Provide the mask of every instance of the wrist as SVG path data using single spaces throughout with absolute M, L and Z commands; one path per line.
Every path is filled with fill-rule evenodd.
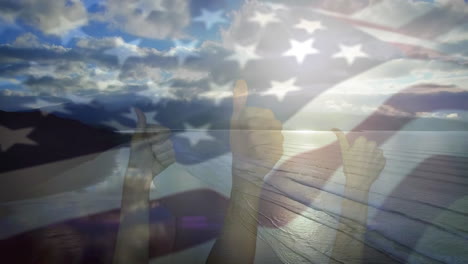
M 232 179 L 232 183 L 231 196 L 242 195 L 248 195 L 257 197 L 260 195 L 262 187 L 263 184 L 257 181 L 250 180 L 243 177 L 238 174 L 233 174 Z
M 344 192 L 344 196 L 353 200 L 356 200 L 362 202 L 367 202 L 369 194 L 369 190 L 367 189 L 358 188 L 347 186 L 346 187 Z
M 148 194 L 151 188 L 151 184 L 153 180 L 152 174 L 150 171 L 132 168 L 128 168 L 123 182 L 123 188 L 126 193 L 131 193 L 136 195 L 144 193 Z

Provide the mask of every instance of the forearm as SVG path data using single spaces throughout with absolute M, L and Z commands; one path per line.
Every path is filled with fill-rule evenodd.
M 129 168 L 124 179 L 120 220 L 120 224 L 117 238 L 114 256 L 114 263 L 148 263 L 149 255 L 148 251 L 149 245 L 149 193 L 151 180 L 151 172 L 147 171 L 145 172 L 138 169 Z
M 260 189 L 256 186 L 247 183 L 241 188 L 234 187 L 231 196 L 230 204 L 228 208 L 222 232 L 216 242 L 211 251 L 206 263 L 210 264 L 219 263 L 254 263 L 257 237 L 258 215 Z
M 342 208 L 340 221 L 337 228 L 337 232 L 334 246 L 332 256 L 335 259 L 349 263 L 361 263 L 363 251 L 365 247 L 364 240 L 368 210 L 367 202 L 368 198 L 368 190 L 359 190 L 355 188 L 346 187 L 345 194 L 342 203 Z

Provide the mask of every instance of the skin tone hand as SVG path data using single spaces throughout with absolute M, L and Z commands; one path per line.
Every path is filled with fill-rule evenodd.
M 365 247 L 364 240 L 365 229 L 368 212 L 367 199 L 368 201 L 368 193 L 372 185 L 378 177 L 385 166 L 386 162 L 382 150 L 377 148 L 375 142 L 366 140 L 364 137 L 360 137 L 351 145 L 342 131 L 335 129 L 333 130 L 340 144 L 343 163 L 343 170 L 346 177 L 345 196 L 352 199 L 343 198 L 342 205 L 342 215 L 338 229 L 332 255 L 332 258 L 348 263 L 362 263 L 363 252 Z
M 137 116 L 137 130 L 133 137 L 131 142 L 129 163 L 124 180 L 120 223 L 114 255 L 113 263 L 148 263 L 149 259 L 149 198 L 151 183 L 154 177 L 162 172 L 175 161 L 172 143 L 169 138 L 170 136 L 170 130 L 161 126 L 147 126 L 145 115 L 138 109 L 134 109 Z
M 264 178 L 273 168 L 282 155 L 283 145 L 282 124 L 275 117 L 271 110 L 261 108 L 245 107 L 248 94 L 248 88 L 245 81 L 240 80 L 235 84 L 233 100 L 233 113 L 231 121 L 231 134 L 230 141 L 233 158 L 232 165 L 232 182 L 231 201 L 225 219 L 223 230 L 212 249 L 206 263 L 253 263 L 255 256 L 257 233 L 259 202 L 259 198 Z
M 386 161 L 383 155 L 383 150 L 376 148 L 376 142 L 367 140 L 362 136 L 356 139 L 353 145 L 351 147 L 343 132 L 334 128 L 334 132 L 337 137 L 340 144 L 342 154 L 343 166 L 343 170 L 346 176 L 346 186 L 352 188 L 360 189 L 368 192 L 371 186 L 378 177 L 385 166 Z
M 269 109 L 253 107 L 245 107 L 248 91 L 247 83 L 241 80 L 236 83 L 234 94 L 234 109 L 231 121 L 231 134 L 230 138 L 231 148 L 233 155 L 233 177 L 233 186 L 242 188 L 245 181 L 257 184 L 260 188 L 263 181 L 264 176 L 270 172 L 282 155 L 282 150 L 283 139 L 281 122 L 275 118 L 273 112 Z

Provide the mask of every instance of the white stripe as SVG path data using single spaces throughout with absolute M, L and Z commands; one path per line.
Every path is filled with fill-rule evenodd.
M 386 0 L 370 6 L 352 15 L 352 18 L 396 29 L 410 22 L 415 18 L 426 14 L 435 8 L 436 4 L 419 1 L 397 0 Z

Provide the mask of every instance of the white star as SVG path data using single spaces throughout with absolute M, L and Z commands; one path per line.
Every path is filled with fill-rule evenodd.
M 198 41 L 194 40 L 187 43 L 185 43 L 179 40 L 174 40 L 174 42 L 175 46 L 169 51 L 169 55 L 177 56 L 179 65 L 183 65 L 189 56 L 194 57 L 198 57 L 198 54 L 194 53 L 197 51 L 196 45 L 197 47 Z
M 221 10 L 211 12 L 205 9 L 202 9 L 202 14 L 199 16 L 194 18 L 193 21 L 200 22 L 204 23 L 206 29 L 209 30 L 215 25 L 219 23 L 227 23 L 227 21 L 223 16 L 223 11 Z
M 325 28 L 321 23 L 320 21 L 312 21 L 304 19 L 299 20 L 301 21 L 294 27 L 297 28 L 302 29 L 306 31 L 310 34 L 311 34 L 318 30 L 324 30 Z
M 151 123 L 154 119 L 158 113 L 157 111 L 152 111 L 150 112 L 144 112 L 145 118 L 146 116 L 147 123 Z M 130 119 L 136 122 L 137 121 L 137 117 L 134 111 L 132 110 L 129 112 L 127 112 L 121 115 L 124 117 Z
M 0 126 L 0 140 L 1 150 L 5 153 L 8 149 L 17 144 L 34 145 L 39 145 L 34 141 L 27 137 L 34 129 L 35 128 L 26 128 L 13 130 L 3 126 Z
M 348 65 L 352 65 L 354 62 L 356 58 L 363 57 L 368 57 L 368 54 L 364 53 L 361 49 L 363 47 L 360 44 L 352 46 L 340 45 L 340 52 L 337 53 L 333 55 L 333 58 L 343 58 L 347 60 Z
M 288 56 L 292 56 L 296 57 L 297 60 L 300 65 L 304 60 L 307 55 L 319 53 L 318 49 L 313 48 L 314 39 L 308 39 L 307 41 L 301 42 L 295 40 L 291 40 L 290 42 L 292 47 L 283 55 Z
M 155 104 L 160 102 L 163 98 L 167 98 L 171 97 L 171 87 L 172 83 L 170 82 L 161 83 L 157 83 L 153 81 L 149 81 L 146 83 L 147 89 L 140 91 L 135 93 L 136 95 L 144 97 L 150 100 Z
M 216 105 L 220 105 L 221 101 L 228 97 L 232 96 L 234 84 L 231 82 L 229 82 L 222 85 L 221 85 L 214 83 L 210 83 L 210 91 L 207 91 L 200 94 L 201 97 L 203 97 L 214 100 L 214 101 Z
M 280 21 L 276 16 L 274 13 L 262 13 L 257 11 L 254 17 L 250 18 L 250 21 L 258 23 L 261 27 L 265 27 L 267 24 L 275 22 L 280 22 Z
M 119 38 L 118 37 L 117 42 L 115 47 L 105 51 L 104 53 L 107 54 L 117 56 L 119 64 L 120 65 L 121 65 L 130 57 L 138 57 L 142 56 L 140 51 L 139 50 L 139 45 L 141 41 L 140 39 L 135 40 L 129 43 L 127 43 L 121 39 Z
M 301 88 L 293 84 L 296 82 L 296 78 L 293 78 L 283 82 L 273 81 L 272 80 L 271 85 L 272 87 L 266 91 L 265 91 L 259 94 L 264 95 L 273 95 L 277 97 L 278 101 L 283 101 L 283 100 L 287 93 L 301 90 Z
M 212 136 L 208 134 L 209 129 L 211 125 L 209 124 L 199 127 L 194 127 L 189 124 L 185 123 L 184 122 L 184 126 L 186 131 L 180 134 L 182 136 L 188 139 L 190 143 L 191 147 L 193 147 L 197 145 L 200 141 L 206 140 L 211 141 L 216 139 Z
M 256 49 L 255 45 L 245 46 L 235 45 L 234 47 L 235 53 L 228 57 L 226 57 L 226 60 L 232 60 L 237 61 L 242 69 L 245 68 L 246 64 L 251 60 L 259 59 L 260 57 L 255 53 L 255 49 Z
M 81 28 L 76 28 L 74 29 L 69 31 L 65 34 L 61 36 L 61 39 L 62 45 L 67 45 L 71 40 L 76 39 L 85 39 L 90 37 L 90 36 L 82 31 Z
M 130 112 L 126 112 L 120 115 L 123 117 L 131 120 L 134 121 L 135 125 L 131 126 L 129 126 L 122 124 L 114 119 L 113 119 L 109 121 L 102 122 L 102 124 L 106 125 L 115 129 L 116 131 L 121 132 L 134 132 L 135 130 L 137 119 L 136 115 L 132 109 Z M 155 121 L 154 117 L 157 115 L 157 111 L 153 111 L 149 112 L 144 112 L 144 114 L 146 118 L 147 124 L 151 125 Z

